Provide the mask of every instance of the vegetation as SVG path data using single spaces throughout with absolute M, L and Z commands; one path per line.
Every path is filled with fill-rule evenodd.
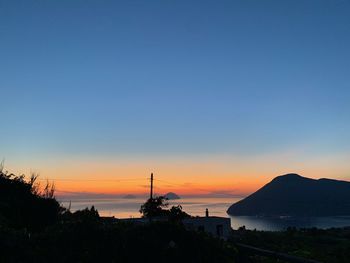
M 157 196 L 159 197 L 150 198 L 141 206 L 140 211 L 143 217 L 155 217 L 166 216 L 166 211 L 168 210 L 164 209 L 168 207 L 168 203 L 166 198 L 162 196 Z
M 29 180 L 26 181 L 24 175 L 17 176 L 4 170 L 2 163 L 0 169 L 0 225 L 5 225 L 9 227 L 17 229 L 38 230 L 52 224 L 56 223 L 65 210 L 59 204 L 54 197 L 54 185 L 47 182 L 45 187 L 41 190 L 40 186 L 37 182 L 37 175 L 32 174 Z
M 27 181 L 23 175 L 17 176 L 4 171 L 2 166 L 0 172 L 0 262 L 135 262 L 236 262 L 240 263 L 249 262 L 282 262 L 237 249 L 236 244 L 240 243 L 260 248 L 330 263 L 346 263 L 350 257 L 350 228 L 322 230 L 316 229 L 303 229 L 299 230 L 291 228 L 283 232 L 248 231 L 242 228 L 237 231 L 233 231 L 232 238 L 227 242 L 212 237 L 203 232 L 187 231 L 181 223 L 181 219 L 190 216 L 183 211 L 181 206 L 173 206 L 169 210 L 167 200 L 162 196 L 147 200 L 140 210 L 144 217 L 167 217 L 166 223 L 154 221 L 144 224 L 134 224 L 108 218 L 102 218 L 94 207 L 72 212 L 60 206 L 54 195 L 54 185 L 48 183 L 42 188 L 37 182 L 37 175 L 32 175 Z
M 163 196 L 159 196 L 154 198 L 150 198 L 141 206 L 140 211 L 143 217 L 149 218 L 156 217 L 167 217 L 170 221 L 174 221 L 174 222 L 182 220 L 182 219 L 190 217 L 190 215 L 183 211 L 181 205 L 176 206 L 172 206 L 170 209 L 166 209 L 169 205 L 166 198 Z
M 54 188 L 52 184 L 48 184 L 40 190 L 40 186 L 36 183 L 37 176 L 33 176 L 27 181 L 24 176 L 18 176 L 5 172 L 1 169 L 0 178 L 0 262 L 33 262 L 38 263 L 45 262 L 232 262 L 236 252 L 229 245 L 209 236 L 204 233 L 199 233 L 188 231 L 180 224 L 175 224 L 171 221 L 167 222 L 153 222 L 142 225 L 127 223 L 121 221 L 104 219 L 100 217 L 97 210 L 93 207 L 78 211 L 72 212 L 61 207 L 54 197 Z M 162 212 L 159 207 L 163 209 L 165 204 L 163 198 L 158 198 L 156 202 L 145 206 L 145 215 L 157 215 Z M 174 216 L 178 218 L 184 214 L 180 206 L 169 209 L 166 213 L 169 217 Z
M 136 225 L 119 223 L 111 224 L 105 224 L 100 221 L 84 221 L 80 222 L 68 222 L 62 225 L 51 226 L 44 231 L 36 233 L 29 237 L 22 231 L 11 231 L 1 228 L 0 251 L 0 262 L 231 262 L 235 252 L 220 241 L 203 234 L 187 231 L 181 226 L 168 223 L 155 223 L 144 225 Z
M 290 228 L 286 231 L 277 232 L 261 231 L 252 231 L 242 228 L 232 234 L 231 242 L 236 243 L 242 243 L 256 247 L 310 259 L 317 260 L 321 262 L 334 263 L 345 263 L 349 262 L 350 254 L 350 228 L 336 228 L 324 230 L 314 228 L 308 229 L 300 229 Z M 276 262 L 271 259 L 262 257 L 249 255 L 251 262 Z

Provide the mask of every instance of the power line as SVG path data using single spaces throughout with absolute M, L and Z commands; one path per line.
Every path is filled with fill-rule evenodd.
M 101 182 L 114 182 L 131 181 L 143 181 L 147 180 L 145 178 L 125 179 L 71 179 L 67 178 L 63 179 L 55 178 L 51 178 L 41 179 L 42 178 L 36 180 L 43 181 L 48 181 L 46 180 L 55 181 L 75 181 L 79 182 L 84 181 Z
M 161 182 L 171 185 L 176 186 L 183 186 L 183 184 L 178 184 L 163 180 L 155 179 L 153 180 Z
M 67 178 L 37 178 L 38 181 L 43 181 L 72 182 L 133 182 L 137 181 L 141 182 L 141 181 L 145 182 L 146 181 L 150 179 L 148 178 L 134 178 L 124 179 L 126 178 L 120 179 L 87 179 Z M 173 187 L 190 188 L 194 190 L 205 192 L 208 192 L 209 190 L 190 186 L 185 184 L 174 183 L 166 180 L 154 179 L 152 180 L 163 183 Z M 153 185 L 153 188 L 162 188 L 160 187 L 154 187 Z

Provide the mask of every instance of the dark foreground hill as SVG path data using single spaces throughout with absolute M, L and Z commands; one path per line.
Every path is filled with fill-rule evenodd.
M 350 182 L 328 179 L 319 179 L 317 180 L 308 178 L 295 174 L 289 174 L 277 177 L 257 191 L 244 199 L 230 206 L 227 213 L 231 215 L 242 215 L 253 216 L 257 215 L 266 216 L 279 216 L 283 215 L 292 216 L 337 216 L 350 215 Z
M 168 221 L 160 222 L 150 220 L 144 224 L 127 222 L 109 217 L 100 217 L 97 210 L 93 207 L 73 212 L 62 207 L 54 197 L 54 186 L 48 183 L 42 190 L 34 175 L 27 180 L 24 176 L 17 176 L 4 171 L 0 162 L 0 263 L 10 263 L 25 262 L 32 263 L 109 262 L 122 263 L 141 262 L 203 262 L 232 262 L 237 255 L 236 251 L 232 246 L 201 231 L 188 231 L 179 219 L 187 216 L 180 206 L 174 206 L 167 211 Z M 147 201 L 143 209 L 143 215 L 156 215 L 155 212 L 163 212 L 162 207 L 165 198 L 153 198 L 150 205 Z

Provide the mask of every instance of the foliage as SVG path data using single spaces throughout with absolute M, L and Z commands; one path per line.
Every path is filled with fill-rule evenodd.
M 73 213 L 68 210 L 65 211 L 61 217 L 62 221 L 65 222 L 74 222 L 78 223 L 82 222 L 86 223 L 87 222 L 96 222 L 100 220 L 100 217 L 98 212 L 93 205 L 90 209 L 88 208 L 86 208 L 82 210 L 78 210 L 74 212 Z
M 181 205 L 173 206 L 169 209 L 164 209 L 168 207 L 167 199 L 163 196 L 159 196 L 157 197 L 148 199 L 141 207 L 140 209 L 140 213 L 142 213 L 143 217 L 149 218 L 152 217 L 167 217 L 170 221 L 175 222 L 177 222 L 185 218 L 191 217 L 190 216 L 190 215 L 183 211 Z
M 350 228 L 336 228 L 324 230 L 315 228 L 303 229 L 290 228 L 285 231 L 278 232 L 260 231 L 253 231 L 242 229 L 233 232 L 234 233 L 231 241 L 245 244 L 257 247 L 301 257 L 331 263 L 345 263 L 349 262 L 350 254 Z M 261 260 L 258 262 L 271 262 L 266 259 L 266 261 Z
M 165 262 L 169 263 L 176 262 L 231 262 L 235 255 L 235 251 L 221 241 L 203 234 L 189 231 L 177 224 L 155 222 L 143 225 L 136 225 L 119 222 L 105 224 L 102 220 L 93 222 L 81 221 L 82 222 L 70 221 L 49 227 L 44 231 L 33 234 L 30 238 L 24 232 L 5 229 L 0 229 L 0 251 L 0 262 L 33 262 L 37 263 L 46 262 L 150 262 Z
M 144 225 L 128 224 L 111 218 L 105 219 L 100 217 L 97 210 L 93 207 L 73 212 L 63 209 L 56 200 L 54 196 L 54 184 L 48 184 L 42 189 L 37 182 L 37 175 L 32 175 L 28 181 L 25 177 L 7 173 L 0 169 L 0 262 L 33 262 L 37 263 L 46 262 L 167 262 L 231 262 L 235 254 L 234 250 L 221 241 L 201 233 L 187 231 L 181 224 L 153 222 Z M 160 215 L 164 213 L 175 220 L 188 214 L 183 212 L 181 206 L 175 206 L 166 211 L 167 204 L 164 197 L 159 197 L 148 202 L 142 207 L 146 216 Z
M 54 184 L 47 183 L 42 192 L 40 186 L 37 182 L 37 174 L 32 174 L 29 180 L 26 181 L 24 175 L 16 175 L 3 170 L 3 165 L 0 165 L 0 224 L 15 228 L 25 228 L 29 230 L 38 230 L 48 225 L 53 224 L 57 221 L 64 210 L 54 197 Z
M 178 206 L 172 206 L 170 210 L 169 211 L 168 216 L 170 221 L 180 221 L 186 218 L 189 218 L 190 216 L 190 215 L 183 211 L 181 205 L 176 205 Z
M 166 211 L 167 210 L 163 209 L 168 207 L 167 199 L 163 196 L 157 196 L 159 197 L 150 198 L 141 206 L 140 211 L 140 212 L 143 216 L 144 217 L 157 217 L 164 216 L 166 215 Z

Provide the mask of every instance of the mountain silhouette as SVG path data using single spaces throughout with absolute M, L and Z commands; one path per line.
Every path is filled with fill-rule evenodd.
M 180 195 L 179 197 L 176 193 L 170 192 L 169 192 L 163 196 L 165 197 L 165 198 L 169 200 L 175 200 L 180 199 Z
M 339 216 L 350 215 L 350 182 L 330 179 L 314 179 L 303 177 L 297 174 L 286 174 L 275 178 L 269 183 L 264 186 L 254 193 L 240 201 L 231 205 L 227 211 L 228 215 L 265 216 Z

